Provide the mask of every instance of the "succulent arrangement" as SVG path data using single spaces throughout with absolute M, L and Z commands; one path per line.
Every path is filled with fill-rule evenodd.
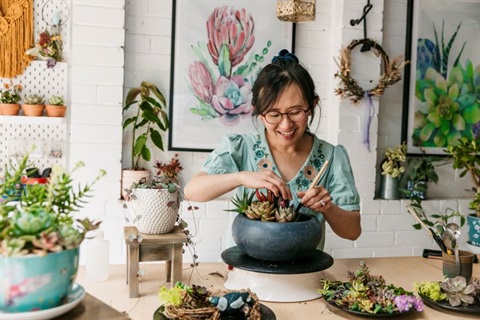
M 241 195 L 234 196 L 232 202 L 235 208 L 230 210 L 226 210 L 240 213 L 253 220 L 285 222 L 290 222 L 295 221 L 296 217 L 294 206 L 289 204 L 289 200 L 278 197 L 275 196 L 272 191 L 268 190 L 266 194 L 257 189 L 253 192 L 249 192 L 245 189 Z M 257 200 L 253 200 L 255 195 Z
M 63 106 L 65 105 L 63 97 L 58 95 L 53 95 L 55 96 L 50 97 L 48 101 L 49 104 L 52 105 Z
M 94 184 L 107 173 L 103 171 L 90 183 L 74 188 L 71 175 L 58 166 L 54 166 L 49 179 L 46 184 L 37 184 L 29 185 L 21 190 L 19 194 L 12 194 L 11 190 L 18 190 L 18 185 L 21 178 L 25 173 L 29 163 L 27 153 L 16 167 L 13 163 L 6 167 L 4 181 L 0 186 L 0 254 L 6 256 L 20 256 L 28 254 L 46 255 L 51 252 L 55 252 L 78 247 L 88 231 L 98 228 L 99 222 L 92 221 L 88 218 L 74 220 L 73 215 L 85 202 L 85 198 L 90 196 Z M 75 167 L 72 172 L 85 165 L 80 162 Z
M 420 312 L 423 311 L 423 301 L 414 295 L 413 292 L 409 292 L 400 287 L 397 287 L 392 284 L 387 284 L 383 276 L 379 276 L 371 275 L 369 269 L 364 261 L 360 261 L 360 268 L 353 272 L 348 272 L 349 282 L 333 281 L 325 279 L 319 280 L 322 287 L 316 290 L 327 302 L 346 309 L 366 314 L 390 314 L 406 312 L 413 308 Z
M 458 276 L 453 278 L 447 278 L 440 282 L 424 281 L 414 283 L 414 289 L 420 296 L 425 297 L 436 302 L 448 302 L 453 307 L 461 306 L 480 305 L 480 278 L 472 278 L 469 284 L 463 276 Z
M 385 152 L 385 158 L 382 164 L 382 175 L 389 175 L 394 178 L 399 177 L 404 173 L 405 167 L 401 163 L 406 161 L 406 144 L 405 142 L 392 148 L 387 148 Z
M 45 102 L 45 97 L 37 94 L 31 94 L 26 96 L 25 96 L 23 100 L 24 104 L 33 105 L 43 105 Z

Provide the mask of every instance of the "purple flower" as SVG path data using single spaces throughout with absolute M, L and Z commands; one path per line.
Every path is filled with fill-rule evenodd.
M 229 59 L 232 67 L 238 65 L 244 58 L 253 45 L 255 40 L 254 33 L 254 22 L 252 16 L 246 13 L 245 9 L 236 10 L 232 7 L 226 6 L 222 6 L 214 9 L 207 22 L 208 43 L 207 46 L 214 63 L 218 65 L 220 50 L 223 44 L 227 45 L 229 52 Z
M 210 74 L 207 69 L 203 63 L 199 61 L 195 61 L 194 63 L 190 65 L 188 74 L 191 82 L 191 86 L 197 97 L 208 104 L 212 103 L 211 102 L 214 90 L 214 85 Z
M 474 138 L 475 140 L 478 136 L 479 138 L 480 132 L 480 122 L 478 122 L 472 126 L 472 129 Z
M 240 122 L 240 117 L 246 118 L 250 116 L 251 112 L 251 89 L 250 84 L 245 82 L 241 76 L 234 76 L 230 79 L 220 76 L 217 81 L 214 94 L 212 98 L 212 104 L 215 109 L 220 115 L 220 121 L 226 125 L 234 126 Z
M 401 295 L 394 298 L 394 302 L 400 312 L 407 312 L 409 311 L 411 307 L 413 307 L 419 312 L 423 311 L 423 301 L 420 299 L 414 296 L 406 295 Z

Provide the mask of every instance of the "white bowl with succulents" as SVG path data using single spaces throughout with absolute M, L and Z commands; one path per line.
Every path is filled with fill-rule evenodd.
M 85 197 L 91 195 L 92 187 L 105 172 L 101 171 L 94 181 L 83 186 L 74 187 L 72 177 L 60 167 L 53 167 L 51 175 L 46 184 L 29 185 L 18 192 L 10 192 L 13 190 L 17 191 L 19 182 L 26 171 L 29 162 L 28 153 L 18 165 L 8 166 L 4 180 L 0 185 L 0 280 L 0 319 L 7 313 L 19 313 L 50 309 L 59 306 L 72 288 L 77 273 L 79 256 L 79 247 L 88 231 L 97 228 L 99 224 L 88 219 L 75 220 L 73 214 L 84 202 Z M 72 171 L 81 167 L 84 163 L 79 163 Z

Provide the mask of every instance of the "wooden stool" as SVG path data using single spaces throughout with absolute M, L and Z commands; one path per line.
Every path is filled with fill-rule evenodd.
M 166 261 L 165 268 L 167 283 L 170 279 L 171 286 L 174 286 L 177 281 L 181 281 L 182 275 L 182 258 L 183 260 L 182 249 L 183 243 L 187 243 L 187 237 L 183 231 L 176 225 L 172 232 L 164 234 L 144 234 L 139 232 L 135 226 L 124 226 L 124 235 L 127 251 L 127 261 L 126 266 L 127 270 L 126 281 L 129 286 L 129 297 L 134 298 L 139 296 L 139 283 L 138 278 L 139 266 L 139 262 L 152 261 Z M 139 234 L 144 239 L 140 242 L 136 239 Z M 132 241 L 129 241 L 129 237 L 133 234 L 136 238 Z

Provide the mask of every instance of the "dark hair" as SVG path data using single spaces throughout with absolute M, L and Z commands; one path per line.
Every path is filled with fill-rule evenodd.
M 309 106 L 312 115 L 310 123 L 314 117 L 314 110 L 316 105 L 319 101 L 319 97 L 315 90 L 315 86 L 312 78 L 308 71 L 300 64 L 298 58 L 293 54 L 284 49 L 279 54 L 273 58 L 271 63 L 266 66 L 260 71 L 252 89 L 252 104 L 255 106 L 251 116 L 257 116 L 264 113 L 277 101 L 284 90 L 292 83 L 297 84 L 301 90 Z

